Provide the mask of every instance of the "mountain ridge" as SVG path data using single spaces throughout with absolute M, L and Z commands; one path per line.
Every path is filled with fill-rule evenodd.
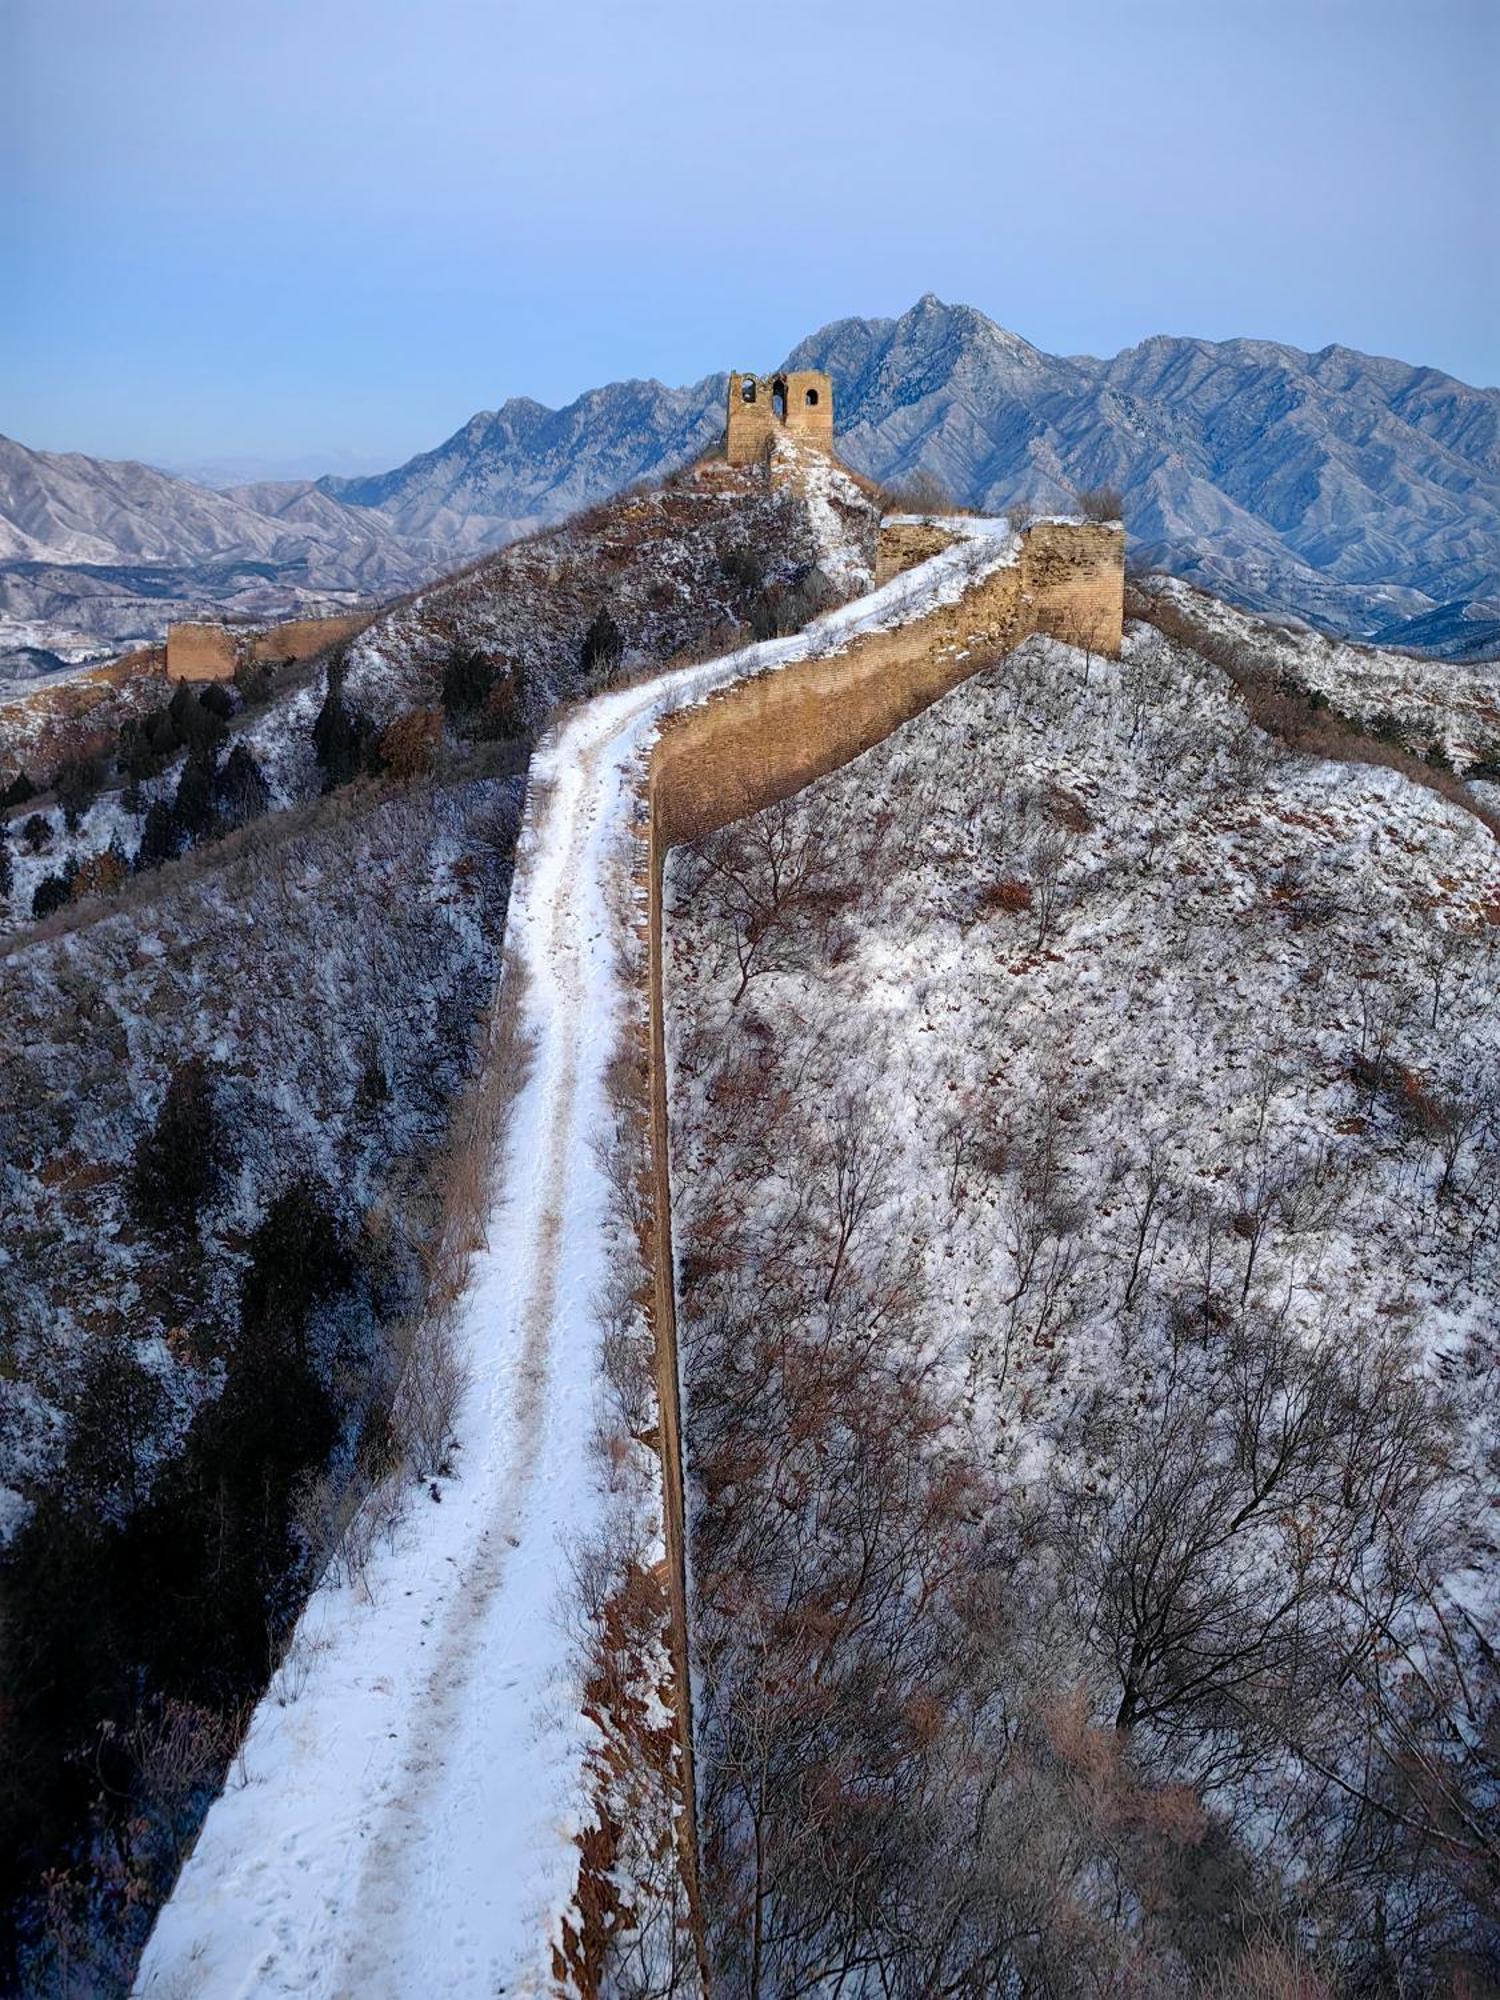
M 1020 501 L 1058 507 L 1083 485 L 1116 484 L 1124 490 L 1136 555 L 1227 592 L 1253 609 L 1289 613 L 1366 638 L 1431 634 L 1466 657 L 1500 645 L 1500 389 L 1472 387 L 1436 369 L 1331 343 L 1312 353 L 1273 339 L 1153 335 L 1111 357 L 1051 355 L 967 305 L 948 305 L 930 292 L 899 318 L 836 319 L 794 346 L 783 366 L 821 368 L 834 376 L 839 454 L 857 471 L 886 482 L 931 472 L 963 503 L 995 509 Z M 372 479 L 319 481 L 335 497 L 382 510 L 403 534 L 440 532 L 476 549 L 525 531 L 701 449 L 719 435 L 724 377 L 715 374 L 678 390 L 654 381 L 607 384 L 554 411 L 522 398 L 475 417 L 437 448 Z
M 1088 485 L 1122 489 L 1135 561 L 1172 570 L 1254 610 L 1296 616 L 1334 631 L 1468 660 L 1500 651 L 1500 389 L 1468 385 L 1438 369 L 1331 343 L 1311 353 L 1272 339 L 1152 335 L 1110 357 L 1051 355 L 969 305 L 949 305 L 929 291 L 899 318 L 837 318 L 796 344 L 783 366 L 820 368 L 834 376 L 838 452 L 854 470 L 888 484 L 931 473 L 962 503 L 997 512 L 1019 502 L 1055 510 Z M 712 447 L 722 433 L 725 373 L 678 387 L 642 377 L 594 387 L 558 409 L 522 395 L 476 413 L 433 448 L 381 473 L 247 483 L 214 491 L 141 465 L 38 452 L 0 439 L 0 618 L 59 621 L 126 638 L 190 607 L 267 616 L 317 598 L 391 593 L 660 474 Z M 86 567 L 142 567 L 138 590 L 102 595 Z

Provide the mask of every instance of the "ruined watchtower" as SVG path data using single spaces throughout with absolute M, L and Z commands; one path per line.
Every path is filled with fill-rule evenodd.
M 830 376 L 818 371 L 796 370 L 765 377 L 735 372 L 729 376 L 725 455 L 730 466 L 757 463 L 769 442 L 780 429 L 832 455 L 833 449 L 833 394 Z

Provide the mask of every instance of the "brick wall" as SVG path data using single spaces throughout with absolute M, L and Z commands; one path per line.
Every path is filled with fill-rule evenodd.
M 914 567 L 952 544 L 956 537 L 954 531 L 933 520 L 895 518 L 883 520 L 880 527 L 874 581 L 877 588 L 896 575 Z
M 368 626 L 375 612 L 365 610 L 327 617 L 291 620 L 260 629 L 238 628 L 210 622 L 180 622 L 169 627 L 166 645 L 166 670 L 170 680 L 221 680 L 231 678 L 240 662 L 302 661 L 328 647 L 349 639 Z
M 956 604 L 938 607 L 903 627 L 854 639 L 842 653 L 792 664 L 748 679 L 663 720 L 645 781 L 648 926 L 649 1085 L 654 1220 L 652 1298 L 678 1733 L 685 1773 L 683 1868 L 701 1959 L 703 1935 L 697 1889 L 697 1839 L 690 1817 L 695 1765 L 691 1714 L 682 1441 L 671 1229 L 671 1196 L 662 981 L 662 876 L 669 849 L 788 796 L 857 756 L 1033 631 L 1084 632 L 1099 649 L 1117 653 L 1122 638 L 1124 542 L 1119 530 L 1082 524 L 1040 524 L 1026 532 L 1019 561 L 979 583 Z
M 169 627 L 166 644 L 167 676 L 173 680 L 213 681 L 230 679 L 235 672 L 239 657 L 235 634 L 227 627 L 216 623 L 180 622 Z

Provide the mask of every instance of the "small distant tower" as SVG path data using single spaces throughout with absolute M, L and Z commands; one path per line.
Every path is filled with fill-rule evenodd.
M 774 435 L 781 430 L 833 455 L 833 390 L 830 376 L 819 371 L 796 370 L 765 377 L 732 371 L 729 377 L 725 456 L 731 466 L 757 463 Z

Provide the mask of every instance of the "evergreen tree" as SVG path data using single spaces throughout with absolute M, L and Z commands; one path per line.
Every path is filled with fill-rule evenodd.
M 46 816 L 40 813 L 33 813 L 26 821 L 22 830 L 22 838 L 29 851 L 34 854 L 39 854 L 51 841 L 51 826 Z
M 58 871 L 44 877 L 34 891 L 32 905 L 32 917 L 40 920 L 70 902 L 72 891 L 72 876 L 70 872 Z
M 331 791 L 353 779 L 360 770 L 370 727 L 367 718 L 348 704 L 344 692 L 346 670 L 343 661 L 337 657 L 329 662 L 325 700 L 313 725 L 313 741 L 318 764 L 323 773 L 325 791 Z
M 74 1503 L 101 1509 L 114 1519 L 133 1510 L 140 1502 L 165 1399 L 160 1379 L 140 1362 L 130 1342 L 116 1334 L 90 1349 L 78 1398 L 74 1407 L 68 1466 L 75 1485 Z
M 148 741 L 151 750 L 159 762 L 171 757 L 181 746 L 181 740 L 169 708 L 164 708 L 151 719 L 147 728 Z
M 137 1140 L 128 1183 L 133 1210 L 143 1222 L 158 1228 L 185 1228 L 193 1223 L 199 1210 L 216 1195 L 223 1179 L 224 1139 L 218 1114 L 212 1074 L 204 1060 L 195 1056 L 180 1064 L 172 1076 L 152 1127 Z
M 450 717 L 461 718 L 469 716 L 483 707 L 495 684 L 498 672 L 494 663 L 483 651 L 456 641 L 451 647 L 444 665 L 442 681 L 442 703 Z
M 202 686 L 198 691 L 199 708 L 209 715 L 227 724 L 236 712 L 236 705 L 234 697 L 226 686 L 221 683 L 214 682 Z
M 0 808 L 11 808 L 26 802 L 34 796 L 36 788 L 23 768 L 18 768 L 15 776 L 0 794 Z
M 248 1244 L 250 1261 L 241 1290 L 242 1341 L 268 1361 L 290 1354 L 307 1362 L 306 1323 L 313 1307 L 351 1284 L 355 1267 L 348 1240 L 336 1214 L 330 1190 L 313 1176 L 302 1176 L 274 1198 Z
M 103 776 L 97 761 L 92 758 L 73 757 L 63 761 L 54 780 L 55 795 L 63 809 L 66 828 L 70 833 L 76 832 L 89 807 L 97 796 Z
M 214 829 L 217 768 L 217 752 L 212 746 L 201 745 L 190 751 L 180 775 L 172 810 L 173 819 L 182 844 L 194 844 L 209 837 Z
M 624 636 L 607 609 L 601 608 L 587 629 L 580 650 L 580 667 L 585 679 L 594 678 L 608 681 L 618 669 L 624 654 Z
M 152 803 L 147 810 L 136 860 L 137 869 L 156 868 L 179 853 L 181 844 L 172 807 L 159 800 Z
M 4 821 L 0 821 L 0 903 L 9 898 L 14 886 L 14 866 L 8 839 L 8 828 Z
M 270 800 L 269 788 L 255 757 L 246 744 L 237 742 L 216 779 L 216 796 L 220 812 L 228 825 L 239 826 L 266 813 Z
M 191 683 L 179 683 L 170 701 L 167 712 L 178 745 L 193 749 L 218 748 L 227 734 L 226 717 L 218 711 L 225 701 L 211 702 L 206 698 L 210 690 L 199 693 Z
M 121 728 L 117 757 L 118 770 L 127 780 L 124 803 L 129 811 L 138 812 L 143 811 L 144 801 L 142 787 L 145 782 L 155 777 L 160 769 L 160 759 L 152 745 L 149 719 L 129 719 Z

